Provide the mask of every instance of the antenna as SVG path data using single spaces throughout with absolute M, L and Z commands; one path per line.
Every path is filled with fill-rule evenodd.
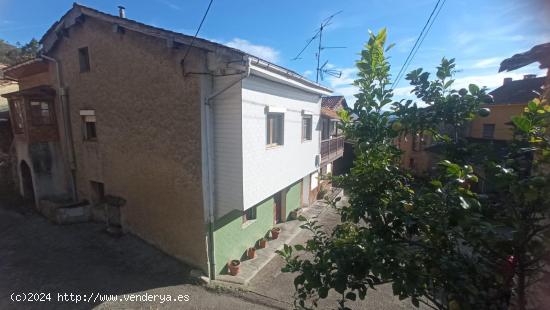
M 321 22 L 320 26 L 316 31 L 313 37 L 310 38 L 300 52 L 292 60 L 303 59 L 299 56 L 307 49 L 314 40 L 318 39 L 318 44 L 317 51 L 315 55 L 317 63 L 316 70 L 316 82 L 319 83 L 319 78 L 324 79 L 324 74 L 340 78 L 342 73 L 342 72 L 337 70 L 331 69 L 325 69 L 325 67 L 328 63 L 328 60 L 320 67 L 321 57 L 321 53 L 324 49 L 328 49 L 345 48 L 340 46 L 331 47 L 322 45 L 322 37 L 324 29 L 331 24 L 332 19 L 343 11 L 338 11 L 325 19 Z

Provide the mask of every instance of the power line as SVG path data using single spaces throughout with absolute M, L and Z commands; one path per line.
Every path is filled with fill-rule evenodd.
M 446 1 L 447 0 L 443 0 L 443 1 L 437 12 L 434 17 L 434 18 L 428 27 L 427 30 L 424 35 L 419 44 L 419 46 L 415 51 L 412 56 L 411 59 L 405 68 L 404 71 L 405 72 L 412 61 L 423 42 L 426 37 L 428 34 L 431 28 L 438 16 Z
M 209 4 L 203 16 L 201 21 L 193 38 L 192 39 L 190 44 L 182 60 L 183 65 L 187 56 L 196 39 L 201 28 L 206 18 L 212 4 L 213 0 L 210 0 Z
M 392 89 L 396 87 L 398 84 L 408 65 L 413 56 L 412 55 L 417 47 L 420 47 L 420 41 L 421 41 L 425 31 L 429 25 L 432 20 L 432 18 L 434 14 L 438 8 L 441 1 L 442 0 L 438 0 L 436 4 L 430 14 L 428 19 L 422 29 L 406 59 L 398 73 L 394 82 L 392 85 Z

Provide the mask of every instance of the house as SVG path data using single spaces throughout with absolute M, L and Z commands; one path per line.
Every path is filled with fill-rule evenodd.
M 324 175 L 333 173 L 335 162 L 343 156 L 344 152 L 344 145 L 345 141 L 341 131 L 337 126 L 338 122 L 340 122 L 338 111 L 342 109 L 348 109 L 348 106 L 344 96 L 327 96 L 322 98 L 321 105 L 321 168 L 321 174 Z
M 10 151 L 13 138 L 9 114 L 8 101 L 4 98 L 0 96 L 0 194 L 9 194 L 13 186 L 12 167 L 11 168 L 12 158 Z M 18 84 L 14 81 L 0 77 L 0 95 L 18 90 Z M 3 64 L 0 64 L 0 71 L 7 66 Z
M 126 18 L 123 7 L 117 16 L 104 13 L 77 3 L 43 35 L 41 57 L 6 69 L 4 74 L 19 81 L 21 90 L 3 95 L 9 100 L 11 115 L 17 119 L 14 129 L 22 194 L 32 191 L 38 208 L 43 204 L 87 204 L 93 210 L 101 209 L 114 196 L 126 202 L 114 207 L 123 230 L 133 233 L 167 253 L 205 272 L 212 278 L 223 271 L 229 259 L 237 259 L 276 224 L 286 220 L 291 211 L 308 204 L 318 185 L 321 98 L 332 91 L 289 70 L 243 52 L 220 44 L 154 27 Z
M 538 96 L 537 93 L 542 93 L 545 78 L 530 74 L 525 75 L 523 79 L 514 81 L 510 78 L 505 78 L 503 84 L 489 93 L 493 98 L 493 102 L 488 104 L 481 105 L 481 108 L 489 108 L 490 114 L 484 117 L 478 116 L 471 121 L 465 132 L 461 133 L 462 136 L 481 142 L 497 142 L 499 145 L 513 139 L 513 126 L 510 119 L 515 115 L 521 114 L 529 101 Z M 433 142 L 433 138 L 429 135 L 422 134 L 410 135 L 411 134 L 396 139 L 396 145 L 402 151 L 401 162 L 401 166 L 408 169 L 415 174 L 424 174 L 429 172 L 439 160 L 437 154 L 437 148 Z
M 537 93 L 542 93 L 542 87 L 545 81 L 545 77 L 537 77 L 533 74 L 527 74 L 523 79 L 517 80 L 512 80 L 512 78 L 505 78 L 502 85 L 489 93 L 493 98 L 493 103 L 482 105 L 482 108 L 489 108 L 491 112 L 487 117 L 477 117 L 471 122 L 468 137 L 478 139 L 501 140 L 511 140 L 513 137 L 513 127 L 510 120 L 513 116 L 521 114 L 529 101 L 537 97 Z

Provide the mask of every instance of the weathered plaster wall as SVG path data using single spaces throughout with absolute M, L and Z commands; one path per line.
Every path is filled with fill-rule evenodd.
M 166 41 L 127 30 L 124 34 L 113 32 L 112 25 L 88 17 L 83 24 L 72 27 L 67 38 L 63 38 L 51 55 L 61 60 L 61 67 L 64 83 L 68 90 L 71 122 L 75 145 L 78 193 L 81 199 L 91 199 L 92 191 L 90 181 L 104 182 L 105 193 L 122 197 L 128 202 L 121 209 L 123 227 L 175 257 L 205 270 L 207 266 L 201 179 L 200 77 L 196 75 L 183 77 L 180 64 L 185 50 L 166 47 Z M 82 122 L 79 112 L 82 108 L 95 110 L 98 142 L 84 141 L 82 135 Z M 186 70 L 200 72 L 203 68 L 203 54 L 193 49 L 186 61 Z M 78 51 L 80 47 L 88 47 L 90 58 L 91 71 L 80 73 Z
M 510 123 L 512 116 L 521 114 L 526 106 L 526 104 L 514 104 L 502 105 L 489 105 L 487 106 L 491 111 L 490 115 L 486 117 L 476 117 L 471 123 L 469 137 L 482 138 L 483 130 L 483 124 L 495 124 L 494 139 L 499 140 L 511 140 L 513 136 L 512 126 L 506 123 Z

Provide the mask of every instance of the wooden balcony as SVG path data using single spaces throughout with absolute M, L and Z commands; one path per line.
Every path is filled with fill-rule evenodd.
M 344 137 L 342 136 L 337 137 L 321 141 L 321 165 L 331 162 L 343 156 L 344 150 Z

